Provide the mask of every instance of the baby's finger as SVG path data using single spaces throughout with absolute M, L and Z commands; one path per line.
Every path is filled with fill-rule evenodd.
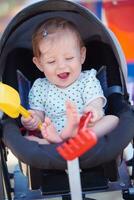
M 43 138 L 47 138 L 48 136 L 47 131 L 46 133 L 46 129 L 42 129 L 41 131 Z
M 27 123 L 33 118 L 30 116 L 26 118 L 25 119 L 22 115 L 21 120 L 25 123 Z
M 97 119 L 97 113 L 96 112 L 92 112 L 92 116 L 90 121 L 93 122 L 95 122 Z

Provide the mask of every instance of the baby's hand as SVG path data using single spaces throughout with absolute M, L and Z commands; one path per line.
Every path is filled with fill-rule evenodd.
M 27 129 L 31 131 L 37 129 L 40 122 L 40 119 L 36 112 L 32 110 L 29 110 L 30 116 L 31 117 L 25 118 L 22 116 L 21 118 L 21 122 L 23 126 Z
M 93 106 L 94 105 L 90 106 L 89 104 L 89 106 L 85 108 L 84 112 L 91 112 L 92 114 L 92 118 L 91 116 L 90 122 L 93 123 L 97 121 L 103 117 L 104 115 L 103 109 L 98 109 Z

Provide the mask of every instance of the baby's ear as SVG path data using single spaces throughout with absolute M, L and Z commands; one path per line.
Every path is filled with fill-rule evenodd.
M 86 56 L 86 47 L 85 46 L 81 48 L 81 64 L 83 64 L 85 60 Z
M 41 64 L 40 59 L 36 57 L 33 57 L 32 61 L 33 59 L 33 62 L 40 71 L 43 72 L 43 68 Z

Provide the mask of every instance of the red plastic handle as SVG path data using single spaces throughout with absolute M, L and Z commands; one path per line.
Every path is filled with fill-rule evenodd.
M 83 115 L 82 116 L 80 119 L 79 125 L 78 132 L 82 129 L 87 127 L 88 123 L 89 123 L 92 116 L 92 113 L 90 112 L 88 112 Z

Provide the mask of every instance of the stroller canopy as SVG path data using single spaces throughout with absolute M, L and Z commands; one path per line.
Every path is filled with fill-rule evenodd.
M 42 1 L 32 5 L 26 8 L 16 15 L 7 27 L 1 39 L 0 44 L 0 73 L 2 76 L 5 65 L 6 59 L 10 52 L 17 48 L 25 48 L 32 49 L 31 40 L 31 36 L 36 27 L 42 22 L 50 18 L 57 17 L 61 17 L 66 19 L 74 23 L 78 29 L 85 43 L 88 43 L 93 40 L 104 42 L 104 43 L 109 45 L 114 54 L 116 59 L 119 66 L 122 70 L 126 79 L 127 74 L 127 70 L 126 63 L 123 53 L 118 42 L 111 31 L 106 28 L 98 18 L 91 12 L 85 8 L 79 5 L 69 1 L 63 0 L 52 0 L 50 1 Z
M 127 99 L 124 99 L 124 94 L 127 95 L 125 79 L 127 75 L 127 70 L 125 58 L 118 42 L 112 32 L 105 27 L 102 23 L 95 15 L 85 8 L 73 2 L 64 0 L 45 0 L 32 5 L 24 9 L 14 17 L 7 27 L 0 41 L 0 74 L 2 81 L 11 85 L 17 88 L 16 70 L 19 68 L 30 81 L 34 81 L 34 79 L 43 75 L 33 66 L 32 59 L 32 52 L 31 37 L 33 32 L 38 25 L 45 20 L 55 17 L 62 17 L 74 23 L 81 34 L 87 48 L 87 57 L 83 66 L 83 70 L 90 66 L 94 67 L 94 65 L 98 66 L 107 65 L 114 69 L 108 71 L 110 77 L 109 86 L 120 85 L 122 90 L 119 94 L 121 96 L 121 100 L 120 104 L 123 104 L 121 111 L 120 122 L 117 128 L 105 138 L 106 137 L 101 138 L 96 146 L 80 158 L 80 163 L 82 167 L 91 167 L 114 159 L 123 149 L 133 137 L 134 119 L 132 110 L 128 105 Z M 56 150 L 57 144 L 49 145 L 39 145 L 35 142 L 31 142 L 25 139 L 21 134 L 14 120 L 8 119 L 3 121 L 3 137 L 5 143 L 19 159 L 28 164 L 41 168 L 50 168 L 65 169 L 66 167 L 66 162 L 58 154 Z M 118 144 L 114 142 L 118 140 Z

